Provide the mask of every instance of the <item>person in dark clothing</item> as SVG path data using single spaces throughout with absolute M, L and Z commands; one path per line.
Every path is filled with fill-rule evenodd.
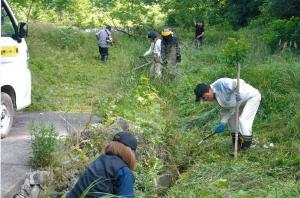
M 136 156 L 137 140 L 131 133 L 127 132 L 120 132 L 113 137 L 113 141 L 108 144 L 105 149 L 105 153 L 98 157 L 97 159 L 90 163 L 73 188 L 66 196 L 66 198 L 79 198 L 83 194 L 87 193 L 85 197 L 90 198 L 107 196 L 108 195 L 116 195 L 128 198 L 134 198 L 134 182 L 135 180 L 132 172 L 135 168 L 136 164 Z
M 193 19 L 195 26 L 195 46 L 196 48 L 200 48 L 202 44 L 202 40 L 204 35 L 205 30 L 204 29 L 204 23 L 200 21 L 196 22 L 196 21 L 197 20 Z
M 178 39 L 174 36 L 172 30 L 171 32 L 169 28 L 164 28 L 164 29 L 161 33 L 162 37 L 161 46 L 161 57 L 164 68 L 171 79 L 177 76 L 177 69 L 178 65 L 181 61 L 181 56 L 179 44 Z

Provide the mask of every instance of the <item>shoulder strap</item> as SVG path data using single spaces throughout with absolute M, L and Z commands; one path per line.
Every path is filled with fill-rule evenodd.
M 109 36 L 109 34 L 105 28 L 105 32 L 107 33 L 107 36 Z

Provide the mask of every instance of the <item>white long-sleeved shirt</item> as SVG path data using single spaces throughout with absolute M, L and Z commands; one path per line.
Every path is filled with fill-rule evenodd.
M 223 78 L 221 78 L 216 81 L 210 85 L 215 95 L 217 101 L 222 108 L 221 113 L 222 119 L 221 117 L 221 122 L 226 123 L 227 123 L 229 118 L 235 113 L 236 101 L 236 96 L 235 96 L 237 84 L 237 79 Z M 253 87 L 245 82 L 244 80 L 240 79 L 240 84 L 239 91 L 241 98 L 240 104 L 243 105 L 251 98 L 260 94 L 258 90 Z
M 155 40 L 153 43 L 152 41 L 148 51 L 144 53 L 144 56 L 147 56 L 151 54 L 152 53 L 158 57 L 160 58 L 161 56 L 161 39 L 159 39 Z

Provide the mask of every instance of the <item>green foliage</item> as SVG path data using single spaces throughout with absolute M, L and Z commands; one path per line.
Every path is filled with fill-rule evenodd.
M 58 31 L 50 32 L 49 36 L 50 36 L 49 40 L 53 40 L 53 45 L 62 49 L 74 50 L 79 47 L 83 45 L 85 42 L 85 36 L 80 33 L 77 31 L 71 28 L 60 28 L 62 29 L 58 29 Z
M 279 19 L 271 21 L 268 25 L 268 27 L 263 36 L 264 40 L 268 43 L 273 52 L 277 49 L 284 49 L 291 48 L 289 49 L 299 50 L 300 42 L 300 18 L 298 17 L 293 17 L 287 20 L 283 19 Z
M 117 45 L 110 49 L 110 59 L 107 65 L 100 64 L 96 58 L 98 51 L 93 34 L 84 34 L 85 39 L 80 46 L 72 50 L 57 47 L 55 38 L 49 35 L 48 26 L 34 27 L 28 42 L 31 54 L 31 68 L 33 79 L 33 109 L 42 110 L 71 110 L 76 111 L 91 110 L 90 102 L 95 110 L 103 116 L 103 125 L 109 125 L 116 116 L 122 116 L 129 120 L 131 130 L 137 135 L 139 141 L 138 152 L 139 158 L 136 173 L 136 197 L 241 197 L 273 197 L 278 196 L 299 197 L 299 184 L 294 182 L 293 174 L 299 169 L 299 143 L 295 140 L 299 139 L 299 95 L 300 91 L 299 72 L 299 57 L 288 51 L 270 55 L 265 46 L 256 36 L 262 33 L 260 29 L 251 30 L 245 29 L 235 32 L 227 31 L 223 34 L 232 34 L 239 39 L 228 50 L 228 54 L 240 53 L 237 43 L 252 43 L 253 49 L 242 50 L 246 56 L 232 56 L 235 61 L 241 57 L 245 61 L 242 78 L 262 92 L 262 101 L 254 125 L 255 147 L 244 153 L 234 162 L 230 156 L 231 148 L 230 136 L 226 133 L 208 140 L 201 146 L 197 144 L 205 135 L 212 131 L 218 120 L 218 109 L 215 104 L 199 103 L 195 104 L 193 89 L 198 82 L 211 83 L 215 80 L 224 76 L 222 54 L 219 48 L 224 46 L 226 37 L 216 29 L 207 33 L 207 41 L 200 51 L 190 47 L 191 37 L 181 37 L 182 51 L 181 75 L 179 79 L 169 82 L 148 78 L 149 68 L 146 67 L 132 72 L 128 71 L 141 64 L 136 56 L 148 48 L 146 40 L 135 40 L 122 35 L 116 35 Z M 91 127 L 86 135 L 92 139 L 80 139 L 80 145 L 73 141 L 70 148 L 68 165 L 64 164 L 55 169 L 56 191 L 62 191 L 67 188 L 73 175 L 79 174 L 111 138 L 111 133 L 101 131 L 96 127 Z M 170 189 L 159 189 L 155 184 L 160 175 L 169 171 L 177 180 Z M 187 35 L 181 29 L 177 29 L 178 35 Z M 264 148 L 272 142 L 274 147 Z M 75 38 L 73 42 L 81 42 Z
M 124 45 L 132 48 L 140 52 L 142 51 L 141 46 L 131 42 L 131 40 L 125 37 L 119 39 L 115 37 L 119 44 L 109 48 L 109 63 L 105 66 L 98 61 L 99 52 L 94 33 L 83 33 L 74 30 L 61 27 L 56 28 L 49 24 L 37 24 L 30 25 L 30 33 L 27 41 L 30 53 L 30 67 L 32 74 L 32 104 L 29 109 L 32 111 L 45 111 L 49 110 L 60 111 L 91 111 L 94 104 L 102 103 L 109 97 L 113 97 L 117 96 L 120 88 L 120 75 L 127 72 L 133 65 L 129 51 L 120 47 Z M 117 70 L 110 64 L 113 63 L 121 68 Z M 66 40 L 62 41 L 57 35 L 61 36 Z
M 234 1 L 230 0 L 228 1 L 220 0 L 222 1 L 214 0 L 198 0 L 186 1 L 175 0 L 171 1 L 166 1 L 164 8 L 166 10 L 170 10 L 166 20 L 169 25 L 174 25 L 186 27 L 193 27 L 192 18 L 195 17 L 199 20 L 203 20 L 210 25 L 223 24 L 229 22 L 233 27 L 238 28 L 248 25 L 249 21 L 256 17 L 260 15 L 260 11 L 259 7 L 263 4 L 263 0 L 250 0 Z
M 222 50 L 223 54 L 225 58 L 225 63 L 226 61 L 227 66 L 236 67 L 238 63 L 242 63 L 247 55 L 248 52 L 250 48 L 250 46 L 246 41 L 238 40 L 234 38 L 228 38 L 227 45 Z
M 263 14 L 267 17 L 273 17 L 283 19 L 288 19 L 294 16 L 300 16 L 300 2 L 297 0 L 288 0 L 290 1 L 282 0 L 267 0 L 269 1 L 265 1 L 265 2 L 261 9 L 262 9 Z
M 30 19 L 55 22 L 59 24 L 88 28 L 110 23 L 129 32 L 140 32 L 147 28 L 160 27 L 164 25 L 190 28 L 194 26 L 192 20 L 194 17 L 198 20 L 202 20 L 207 24 L 212 25 L 228 23 L 236 29 L 247 26 L 251 20 L 258 18 L 262 18 L 266 21 L 270 18 L 288 19 L 294 16 L 300 16 L 300 4 L 298 0 L 242 0 L 238 1 L 232 0 L 191 0 L 187 1 L 177 0 L 133 0 L 129 1 L 123 0 L 74 0 L 62 1 L 56 0 L 52 1 L 46 0 L 36 0 L 32 1 L 16 0 L 10 3 L 20 19 L 25 20 L 29 17 Z
M 54 157 L 54 153 L 58 144 L 58 133 L 52 124 L 48 126 L 44 123 L 37 123 L 33 122 L 30 124 L 31 136 L 31 140 L 32 156 L 33 154 L 31 161 L 32 166 L 36 168 L 39 167 L 45 167 L 49 166 L 53 164 Z
M 259 7 L 263 4 L 263 0 L 244 0 L 240 1 L 231 0 L 227 1 L 227 2 L 225 14 L 226 19 L 236 28 L 243 27 L 249 24 L 249 21 L 260 14 L 260 12 Z

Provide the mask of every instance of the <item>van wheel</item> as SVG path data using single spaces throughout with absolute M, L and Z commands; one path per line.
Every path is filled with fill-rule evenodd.
M 1 120 L 0 124 L 1 134 L 1 138 L 3 138 L 7 136 L 12 126 L 13 120 L 13 116 L 14 112 L 13 105 L 12 101 L 9 95 L 5 93 L 1 93 L 1 99 L 0 114 Z

